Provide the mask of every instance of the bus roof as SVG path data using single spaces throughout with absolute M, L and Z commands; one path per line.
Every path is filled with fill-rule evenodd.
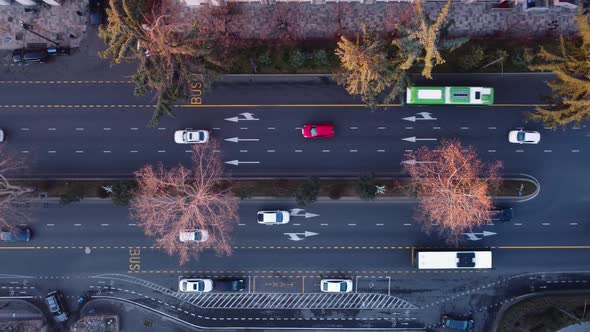
M 418 269 L 466 269 L 470 268 L 481 269 L 492 268 L 492 255 L 491 251 L 440 251 L 436 252 L 422 251 L 418 253 Z M 464 258 L 467 258 L 474 263 L 473 265 L 465 264 Z
M 442 97 L 442 90 L 436 89 L 437 90 L 427 89 L 429 90 L 423 89 L 419 89 L 418 92 L 418 98 L 421 99 L 441 99 Z

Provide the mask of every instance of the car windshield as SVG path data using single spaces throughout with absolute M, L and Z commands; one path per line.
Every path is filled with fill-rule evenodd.
M 328 283 L 327 282 L 323 284 L 323 290 L 326 291 L 328 290 Z
M 283 220 L 283 216 L 281 212 L 276 212 L 276 221 L 277 223 L 281 223 Z
M 475 91 L 475 98 L 476 100 L 480 100 L 481 98 L 481 94 L 478 90 L 476 93 Z
M 341 282 L 340 285 L 340 291 L 342 292 L 346 292 L 347 288 L 347 284 L 345 282 Z
M 194 239 L 195 241 L 199 241 L 202 237 L 202 235 L 200 231 L 195 231 L 194 234 Z
M 264 215 L 263 213 L 259 213 L 258 216 L 258 221 L 264 221 Z
M 204 132 L 200 132 L 199 131 L 198 136 L 199 141 L 203 141 L 204 139 Z
M 311 134 L 311 136 L 317 136 L 317 130 L 316 126 L 312 126 L 310 130 Z
M 195 284 L 196 288 L 194 289 L 197 289 L 199 291 L 203 291 L 204 289 L 204 282 L 202 281 L 200 281 Z
M 520 141 L 524 141 L 525 139 L 525 133 L 523 132 L 518 132 L 517 136 L 517 140 Z

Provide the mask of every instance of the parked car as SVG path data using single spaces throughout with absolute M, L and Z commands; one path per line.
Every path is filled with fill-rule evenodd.
M 61 295 L 58 291 L 53 291 L 48 294 L 45 299 L 45 302 L 55 322 L 59 323 L 64 322 L 68 319 L 68 314 L 66 310 L 62 300 Z
M 5 138 L 5 134 L 3 130 L 1 128 L 0 131 L 0 142 L 3 142 Z
M 498 221 L 507 222 L 512 220 L 513 216 L 513 209 L 511 208 L 497 208 L 493 210 L 492 209 L 490 219 L 493 221 Z
M 508 139 L 510 143 L 523 144 L 538 144 L 541 137 L 539 132 L 535 131 L 527 131 L 522 129 L 520 130 L 514 130 L 509 132 Z
M 445 315 L 446 316 L 442 316 L 442 326 L 446 328 L 451 329 L 463 331 L 472 331 L 474 323 L 475 322 L 471 319 L 467 319 L 453 318 L 449 316 Z
M 209 279 L 180 279 L 178 288 L 180 292 L 193 292 L 198 293 L 205 292 L 209 292 L 213 290 L 213 280 Z
M 273 211 L 258 211 L 257 216 L 257 221 L 259 224 L 274 225 L 287 224 L 290 220 L 290 215 L 289 211 L 281 210 L 275 210 Z
M 205 130 L 200 130 L 187 129 L 183 130 L 179 130 L 175 132 L 174 139 L 176 143 L 181 144 L 198 144 L 207 143 L 209 139 L 209 131 Z
M 320 288 L 322 292 L 333 293 L 347 293 L 352 292 L 353 288 L 353 284 L 352 280 L 346 279 L 322 279 L 320 283 Z
M 15 49 L 12 54 L 12 58 L 13 62 L 18 63 L 42 63 L 47 61 L 48 57 L 48 53 L 46 49 Z
M 236 292 L 243 291 L 245 288 L 245 283 L 243 279 L 235 278 L 222 278 L 220 279 L 216 279 L 213 281 L 214 285 L 214 289 L 217 291 L 232 292 Z
M 330 138 L 334 137 L 334 124 L 306 124 L 302 129 L 302 133 L 305 138 Z
M 27 242 L 30 240 L 31 236 L 31 230 L 28 228 L 26 228 L 22 227 L 24 228 L 19 228 L 11 231 L 7 230 L 0 233 L 0 239 L 1 241 L 12 242 Z
M 198 243 L 207 241 L 209 237 L 208 231 L 206 230 L 185 230 L 179 232 L 179 240 L 182 242 L 198 242 Z

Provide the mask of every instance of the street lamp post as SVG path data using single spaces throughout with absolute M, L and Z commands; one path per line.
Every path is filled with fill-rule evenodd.
M 57 46 L 59 46 L 59 42 L 55 41 L 52 40 L 32 30 L 32 29 L 31 25 L 27 24 L 23 21 L 21 19 L 20 24 L 23 29 L 36 35 L 56 45 Z

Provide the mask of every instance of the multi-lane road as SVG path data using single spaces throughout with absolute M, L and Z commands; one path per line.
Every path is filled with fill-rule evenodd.
M 36 210 L 32 241 L 24 246 L 2 246 L 0 261 L 6 274 L 38 278 L 79 278 L 79 289 L 100 289 L 123 298 L 149 290 L 154 303 L 145 304 L 164 311 L 175 305 L 197 304 L 182 318 L 201 325 L 215 325 L 212 318 L 191 317 L 190 312 L 203 316 L 213 302 L 232 308 L 231 314 L 221 314 L 227 326 L 271 326 L 269 317 L 277 317 L 277 326 L 348 326 L 415 327 L 434 326 L 443 311 L 486 313 L 493 305 L 559 278 L 584 282 L 585 278 L 561 273 L 588 270 L 585 258 L 590 250 L 588 212 L 588 130 L 584 124 L 555 132 L 525 118 L 549 91 L 543 82 L 552 77 L 542 74 L 484 75 L 442 75 L 427 84 L 494 86 L 497 104 L 489 107 L 410 107 L 393 103 L 371 113 L 327 78 L 309 77 L 262 78 L 228 77 L 203 96 L 197 87 L 192 100 L 177 108 L 175 118 L 164 118 L 156 128 L 147 126 L 154 101 L 147 97 L 133 97 L 131 84 L 127 80 L 0 81 L 0 127 L 7 133 L 4 148 L 30 159 L 29 177 L 128 177 L 143 164 L 159 162 L 169 165 L 189 162 L 190 147 L 173 144 L 173 131 L 189 127 L 209 129 L 221 143 L 220 152 L 229 176 L 357 175 L 371 171 L 384 175 L 400 173 L 404 153 L 424 145 L 433 147 L 443 138 L 457 138 L 466 145 L 473 145 L 484 160 L 503 160 L 505 174 L 527 173 L 538 179 L 542 189 L 533 200 L 501 203 L 514 207 L 515 217 L 511 222 L 490 224 L 466 234 L 464 246 L 493 247 L 495 271 L 466 274 L 435 274 L 415 271 L 411 265 L 411 246 L 445 246 L 436 234 L 425 235 L 414 222 L 412 202 L 363 202 L 321 201 L 307 208 L 309 219 L 290 201 L 245 201 L 240 204 L 240 220 L 234 231 L 234 254 L 230 257 L 218 257 L 208 254 L 183 266 L 156 248 L 128 216 L 127 209 L 103 203 L 85 203 L 68 206 L 49 205 Z M 288 293 L 283 300 L 259 299 L 261 312 L 241 320 L 242 309 L 253 310 L 255 300 L 227 298 L 213 301 L 174 294 L 179 276 L 239 275 L 248 279 L 248 296 Z M 356 287 L 354 296 L 347 300 L 327 297 L 299 298 L 297 294 L 317 294 L 319 277 L 353 277 Z M 281 227 L 256 225 L 255 212 L 263 208 L 283 208 L 293 210 L 293 222 Z M 304 140 L 300 131 L 304 123 L 335 123 L 336 137 L 330 140 Z M 540 145 L 522 146 L 507 143 L 507 131 L 522 127 L 542 132 Z M 151 280 L 154 285 L 113 274 Z M 156 301 L 173 301 L 160 309 Z M 536 279 L 537 272 L 546 272 L 541 282 Z M 334 315 L 311 309 L 334 310 Z M 363 297 L 374 292 L 388 296 Z M 91 277 L 101 275 L 107 285 Z M 514 276 L 531 272 L 529 279 Z M 509 287 L 518 289 L 507 295 Z

